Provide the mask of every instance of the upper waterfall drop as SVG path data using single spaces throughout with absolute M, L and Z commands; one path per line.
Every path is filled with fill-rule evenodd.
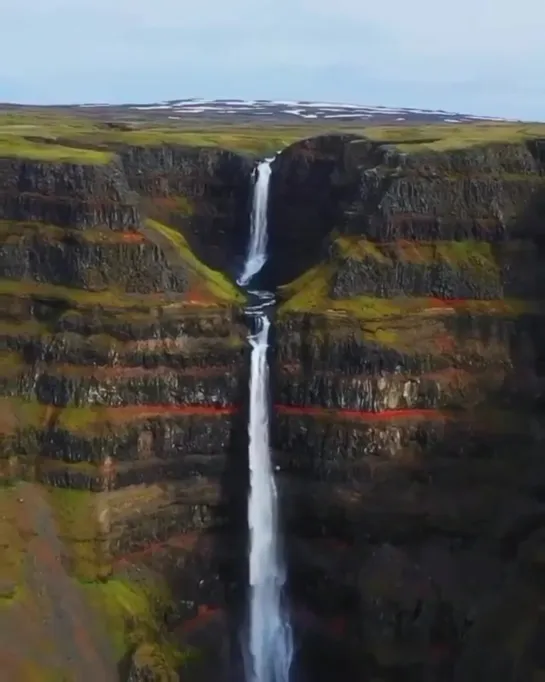
M 250 229 L 250 239 L 243 273 L 238 280 L 239 286 L 246 286 L 249 282 L 263 267 L 267 258 L 267 243 L 268 239 L 267 228 L 267 219 L 268 201 L 271 171 L 271 165 L 275 157 L 270 157 L 259 163 L 254 172 L 254 183 Z
M 248 524 L 250 539 L 249 562 L 249 595 L 248 628 L 245 638 L 245 682 L 289 682 L 293 653 L 292 631 L 288 614 L 283 603 L 283 591 L 285 580 L 285 569 L 278 534 L 277 492 L 271 459 L 269 436 L 269 369 L 267 356 L 270 321 L 267 308 L 274 303 L 274 293 L 265 291 L 246 289 L 251 298 L 246 310 L 252 327 L 248 339 L 252 349 L 251 354 L 249 421 L 248 425 L 250 486 L 248 502 Z M 246 287 L 253 277 L 260 272 L 267 259 L 267 218 L 269 187 L 273 157 L 261 162 L 255 170 L 249 245 L 244 270 L 238 281 L 239 285 Z

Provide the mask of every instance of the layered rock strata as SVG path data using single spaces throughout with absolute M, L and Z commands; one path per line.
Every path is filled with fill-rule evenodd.
M 227 153 L 160 148 L 150 151 L 124 148 L 119 156 L 102 165 L 0 160 L 0 204 L 2 241 L 0 251 L 0 472 L 5 483 L 23 480 L 43 491 L 62 542 L 66 571 L 96 600 L 106 626 L 113 626 L 112 643 L 124 643 L 117 655 L 130 655 L 132 646 L 148 653 L 144 666 L 153 679 L 171 679 L 187 655 L 179 637 L 172 641 L 172 631 L 205 608 L 225 607 L 226 599 L 222 550 L 228 528 L 238 527 L 239 498 L 234 499 L 233 456 L 240 451 L 247 370 L 245 332 L 240 313 L 244 296 L 224 275 L 204 264 L 196 255 L 172 216 L 178 211 L 181 226 L 188 221 L 186 208 L 193 199 L 204 209 L 210 198 L 210 216 L 199 222 L 202 241 L 225 253 L 225 232 L 231 237 L 246 207 L 246 197 L 229 170 L 229 158 L 243 169 L 248 160 Z M 25 591 L 25 546 L 12 543 L 13 562 L 5 562 L 1 581 Z M 151 586 L 165 583 L 169 598 L 145 587 L 142 571 L 148 571 Z M 217 224 L 217 202 L 223 202 L 228 227 Z M 110 604 L 104 616 L 103 597 L 110 591 Z M 76 662 L 59 664 L 66 675 Z M 219 172 L 227 162 L 228 182 Z M 237 557 L 229 556 L 228 571 Z M 23 608 L 36 608 L 31 599 Z
M 273 166 L 270 211 L 270 257 L 262 279 L 270 289 L 282 284 L 272 343 L 272 433 L 295 622 L 303 643 L 299 673 L 319 682 L 342 672 L 343 678 L 443 682 L 530 680 L 543 672 L 536 653 L 543 596 L 540 579 L 545 471 L 542 465 L 545 356 L 543 300 L 544 143 L 499 144 L 451 151 L 407 153 L 351 135 L 332 135 L 299 142 L 279 155 Z M 213 679 L 229 658 L 226 613 L 243 603 L 245 548 L 247 352 L 239 291 L 218 270 L 233 272 L 245 249 L 252 159 L 211 148 L 115 145 L 104 164 L 0 160 L 0 471 L 5 482 L 25 480 L 1 498 L 0 530 L 9 534 L 10 552 L 0 568 L 0 596 L 7 595 L 9 619 L 26 616 L 25 585 L 49 558 L 28 536 L 55 547 L 65 582 L 90 592 L 109 625 L 113 613 L 103 603 L 124 605 L 114 618 L 115 657 L 123 680 L 182 671 L 187 679 Z M 22 514 L 30 520 L 33 505 L 40 520 L 11 538 Z M 47 508 L 58 536 L 42 521 Z M 59 593 L 52 572 L 47 594 Z
M 355 138 L 312 139 L 294 146 L 278 161 L 273 210 L 274 249 L 295 254 L 295 243 L 312 243 L 319 260 L 303 273 L 295 257 L 276 270 L 276 282 L 299 276 L 283 288 L 276 330 L 274 443 L 282 480 L 293 595 L 308 609 L 320 612 L 330 624 L 329 643 L 340 637 L 345 646 L 339 660 L 349 658 L 361 673 L 387 680 L 515 680 L 509 671 L 519 664 L 527 677 L 541 674 L 541 663 L 535 652 L 537 614 L 545 596 L 534 575 L 540 562 L 537 537 L 543 521 L 544 359 L 543 229 L 545 184 L 542 144 L 501 145 L 456 151 L 405 154 Z M 524 630 L 516 645 L 496 666 L 494 654 Z M 497 613 L 517 613 L 499 627 Z M 514 607 L 521 590 L 527 596 Z M 319 197 L 311 207 L 306 198 Z

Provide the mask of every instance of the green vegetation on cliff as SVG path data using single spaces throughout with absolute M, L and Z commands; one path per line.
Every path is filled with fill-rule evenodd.
M 111 245 L 141 243 L 147 242 L 145 236 L 137 231 L 116 231 L 108 229 L 91 229 L 81 230 L 51 225 L 39 222 L 25 221 L 14 221 L 0 220 L 0 240 L 5 244 L 17 243 L 24 239 L 38 239 L 47 243 L 65 243 L 71 240 L 91 244 L 100 244 Z
M 36 297 L 49 297 L 67 301 L 74 305 L 102 306 L 116 308 L 141 308 L 161 304 L 164 300 L 164 294 L 128 294 L 122 290 L 111 287 L 102 291 L 88 291 L 81 289 L 31 281 L 11 280 L 0 280 L 0 295 L 6 295 Z
M 55 488 L 50 488 L 48 499 L 59 529 L 59 535 L 67 549 L 67 562 L 69 573 L 79 579 L 91 581 L 108 576 L 111 572 L 111 566 L 108 556 L 105 540 L 107 509 L 101 496 L 87 491 Z
M 162 622 L 165 612 L 171 608 L 172 597 L 168 588 L 158 575 L 148 576 L 142 571 L 133 575 L 128 571 L 114 575 L 106 580 L 83 583 L 82 587 L 89 601 L 106 627 L 114 648 L 117 660 L 123 660 L 131 651 L 138 651 L 139 663 L 150 667 L 159 679 L 167 681 L 172 673 L 190 656 L 192 652 L 180 652 L 166 634 Z
M 489 276 L 498 275 L 499 271 L 494 245 L 488 242 L 482 242 L 473 240 L 421 242 L 402 240 L 390 243 L 376 243 L 360 237 L 341 237 L 334 241 L 340 256 L 346 258 L 364 261 L 370 259 L 393 267 L 398 261 L 417 265 L 428 266 L 436 263 L 444 264 L 454 269 L 463 268 L 474 270 L 477 276 Z M 513 250 L 518 247 L 532 246 L 523 242 L 510 242 L 508 247 Z
M 134 656 L 137 663 L 163 682 L 178 680 L 175 671 L 194 655 L 193 650 L 181 650 L 168 632 L 165 623 L 165 615 L 172 607 L 171 592 L 161 576 L 123 561 L 123 566 L 105 571 L 90 570 L 103 564 L 103 551 L 93 555 L 100 530 L 108 515 L 108 500 L 83 492 L 48 489 L 29 483 L 21 483 L 0 491 L 0 626 L 3 646 L 9 646 L 10 656 L 4 663 L 5 678 L 17 682 L 55 682 L 84 679 L 108 680 L 117 679 L 116 668 Z M 80 552 L 83 541 L 88 545 L 84 557 Z
M 94 306 L 107 308 L 130 309 L 146 314 L 146 309 L 164 305 L 199 306 L 217 305 L 218 301 L 225 303 L 239 303 L 244 300 L 242 295 L 221 273 L 217 273 L 219 277 L 211 276 L 209 281 L 204 280 L 204 284 L 211 294 L 209 297 L 193 296 L 191 291 L 183 294 L 172 295 L 167 293 L 137 294 L 128 293 L 116 287 L 111 287 L 101 291 L 89 291 L 81 289 L 31 281 L 13 280 L 0 280 L 0 296 L 17 296 L 35 298 L 45 297 L 66 301 L 74 307 L 83 306 Z M 199 284 L 198 279 L 195 284 Z
M 42 115 L 35 113 L 0 113 L 0 157 L 11 158 L 17 157 L 29 159 L 41 162 L 95 164 L 102 165 L 109 162 L 114 156 L 111 152 L 105 149 L 91 149 L 72 143 L 65 142 L 61 143 L 57 141 L 58 137 L 68 138 L 86 132 L 92 132 L 98 128 L 89 121 L 78 120 L 76 117 L 59 114 Z
M 363 320 L 418 314 L 424 315 L 448 314 L 455 311 L 465 311 L 473 313 L 489 313 L 517 314 L 539 310 L 539 304 L 515 299 L 489 300 L 447 300 L 431 297 L 400 296 L 389 298 L 366 296 L 356 296 L 344 299 L 335 299 L 330 296 L 331 282 L 336 262 L 332 261 L 314 267 L 292 282 L 279 288 L 281 303 L 278 311 L 280 315 L 305 312 L 337 316 L 348 315 Z M 476 243 L 473 253 L 473 243 L 463 242 L 449 242 L 438 245 L 416 245 L 408 243 L 406 249 L 396 245 L 402 258 L 425 263 L 438 256 L 455 266 L 469 264 L 487 271 L 496 269 L 489 245 Z M 342 253 L 358 258 L 372 257 L 385 262 L 392 262 L 386 253 L 388 245 L 378 245 L 364 240 L 358 241 L 353 245 L 346 239 L 340 239 Z
M 224 274 L 207 266 L 196 257 L 182 233 L 155 220 L 146 220 L 146 226 L 155 231 L 167 240 L 194 278 L 194 285 L 197 287 L 202 284 L 206 287 L 213 296 L 225 302 L 236 303 L 244 302 L 245 296 Z

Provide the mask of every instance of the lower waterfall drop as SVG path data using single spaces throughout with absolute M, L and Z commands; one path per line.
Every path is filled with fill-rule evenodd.
M 274 294 L 264 291 L 248 290 L 252 303 L 245 308 L 253 328 L 248 338 L 251 348 L 250 397 L 248 430 L 249 448 L 250 489 L 248 503 L 248 523 L 250 539 L 249 562 L 249 585 L 250 591 L 248 623 L 245 651 L 245 682 L 289 682 L 293 653 L 292 631 L 288 614 L 283 604 L 283 590 L 285 582 L 285 568 L 280 550 L 278 532 L 277 492 L 271 460 L 269 437 L 269 393 L 268 338 L 271 325 L 266 308 L 274 303 Z M 250 244 L 243 274 L 238 283 L 246 286 L 266 263 L 268 193 L 272 159 L 267 159 L 256 168 L 252 210 Z

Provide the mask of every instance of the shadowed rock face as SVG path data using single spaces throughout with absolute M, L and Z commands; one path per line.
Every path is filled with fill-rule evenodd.
M 270 205 L 270 258 L 262 281 L 272 288 L 316 268 L 310 289 L 281 290 L 271 360 L 273 418 L 271 428 L 289 570 L 289 587 L 300 651 L 297 673 L 300 680 L 365 679 L 393 682 L 526 682 L 541 674 L 541 532 L 545 522 L 543 449 L 545 392 L 543 242 L 545 220 L 543 143 L 407 155 L 353 136 L 325 136 L 292 145 L 274 161 Z M 0 213 L 6 220 L 0 252 L 0 474 L 7 479 L 26 478 L 44 494 L 58 522 L 68 572 L 76 578 L 108 585 L 121 575 L 134 590 L 139 574 L 166 581 L 171 591 L 168 609 L 162 601 L 153 641 L 131 640 L 118 659 L 120 680 L 158 680 L 157 651 L 170 651 L 163 638 L 174 633 L 178 647 L 196 646 L 203 655 L 187 662 L 180 679 L 217 680 L 235 657 L 245 581 L 246 429 L 248 354 L 239 304 L 217 299 L 202 268 L 197 274 L 172 244 L 142 225 L 148 215 L 178 230 L 207 264 L 232 273 L 246 246 L 251 161 L 226 151 L 167 147 L 119 149 L 119 159 L 103 167 L 0 161 Z M 21 581 L 18 569 L 10 568 L 9 581 Z
M 206 262 L 224 269 L 236 259 L 236 230 L 245 231 L 250 161 L 226 152 L 164 148 L 151 151 L 123 148 L 118 160 L 100 167 L 0 160 L 0 243 L 0 400 L 1 404 L 0 475 L 8 482 L 26 478 L 39 491 L 59 525 L 54 531 L 68 574 L 62 580 L 75 579 L 79 598 L 94 600 L 115 650 L 104 656 L 112 679 L 179 679 L 169 639 L 182 623 L 199 617 L 203 608 L 224 609 L 231 600 L 230 585 L 242 580 L 243 550 L 237 545 L 245 484 L 244 463 L 231 461 L 244 454 L 244 396 L 247 383 L 247 360 L 239 304 L 231 289 L 196 258 L 207 250 Z M 51 656 L 43 658 L 23 626 L 17 637 L 29 645 L 10 662 L 10 680 L 27 680 L 32 665 L 52 670 L 53 680 L 66 673 L 79 678 L 107 679 L 97 663 L 85 670 L 86 658 L 72 642 L 51 642 Z M 0 580 L 8 597 L 6 616 L 17 622 L 48 622 L 38 611 L 38 598 L 10 603 L 20 586 L 26 590 L 23 535 L 11 543 L 9 560 L 3 560 Z M 147 216 L 166 222 L 174 231 L 181 226 L 189 244 L 181 248 L 143 225 Z M 76 606 L 58 617 L 85 619 L 84 609 Z M 46 570 L 46 556 L 37 558 L 37 574 Z M 177 646 L 185 650 L 185 634 L 178 632 Z M 158 585 L 165 585 L 171 593 L 166 603 Z M 81 628 L 89 647 L 95 634 Z M 2 514 L 8 501 L 2 492 Z
M 251 197 L 251 182 L 252 160 L 232 152 L 211 148 L 201 148 L 162 146 L 153 148 L 134 147 L 121 150 L 120 156 L 130 188 L 140 196 L 148 214 L 180 229 L 189 241 L 195 252 L 212 267 L 229 273 L 232 277 L 236 277 L 244 259 L 247 240 L 247 219 Z
M 377 145 L 353 136 L 332 135 L 309 139 L 288 148 L 278 156 L 272 166 L 269 218 L 269 260 L 262 272 L 262 279 L 271 287 L 291 281 L 318 262 L 322 254 L 324 240 L 337 225 L 343 211 L 355 197 L 358 191 L 358 160 L 363 160 L 364 165 L 375 166 L 385 155 Z
M 497 145 L 490 148 L 408 156 L 377 148 L 374 167 L 370 167 L 368 147 L 364 159 L 351 155 L 359 143 L 339 139 L 335 162 L 328 167 L 329 189 L 323 190 L 305 142 L 291 150 L 293 176 L 284 187 L 287 197 L 298 177 L 314 178 L 317 202 L 331 202 L 328 208 L 307 207 L 313 189 L 298 206 L 270 210 L 284 212 L 277 239 L 298 240 L 315 229 L 313 248 L 319 269 L 280 310 L 276 332 L 273 442 L 285 485 L 281 486 L 288 542 L 304 538 L 305 548 L 289 552 L 293 596 L 342 629 L 345 657 L 354 652 L 364 674 L 387 680 L 523 680 L 542 673 L 536 646 L 541 637 L 535 604 L 543 603 L 543 585 L 535 580 L 525 589 L 529 569 L 516 557 L 522 542 L 543 523 L 541 454 L 544 434 L 543 327 L 543 161 L 539 145 Z M 345 195 L 334 198 L 336 172 L 345 179 Z M 520 635 L 516 645 L 498 661 L 495 652 Z M 300 274 L 294 257 L 292 274 Z

